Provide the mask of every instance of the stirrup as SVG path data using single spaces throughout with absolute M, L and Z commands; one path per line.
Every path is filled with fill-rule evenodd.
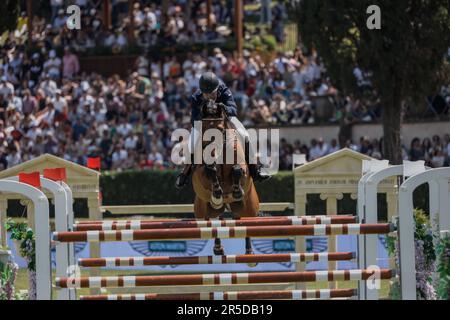
M 270 179 L 272 177 L 269 175 L 262 175 L 261 173 L 261 169 L 260 165 L 253 165 L 249 166 L 250 173 L 254 181 L 261 181 L 259 182 L 265 181 Z
M 256 175 L 255 180 L 261 182 L 269 180 L 272 177 L 269 175 L 263 175 L 259 172 L 257 172 Z

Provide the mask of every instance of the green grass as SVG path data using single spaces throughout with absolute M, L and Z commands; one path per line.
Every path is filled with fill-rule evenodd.
M 122 270 L 118 271 L 114 270 L 108 270 L 100 269 L 100 276 L 113 276 L 122 275 L 126 276 L 135 275 L 146 275 L 175 274 L 180 274 L 180 272 L 152 272 L 140 270 Z M 24 290 L 28 290 L 28 278 L 26 269 L 20 269 L 16 281 L 16 291 Z M 390 285 L 390 280 L 381 280 L 380 299 L 385 299 L 388 297 Z M 357 288 L 358 284 L 357 281 L 337 281 L 337 288 L 341 289 L 352 288 Z M 324 289 L 328 288 L 328 282 L 307 282 L 306 285 L 306 289 Z M 89 289 L 81 289 L 77 291 L 78 295 L 90 295 Z M 86 270 L 82 270 L 82 276 L 89 276 L 89 270 L 85 269 Z M 56 298 L 56 293 L 57 292 L 53 291 L 53 298 Z

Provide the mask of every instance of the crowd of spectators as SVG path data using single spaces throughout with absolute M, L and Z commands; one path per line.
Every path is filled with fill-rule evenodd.
M 266 65 L 259 56 L 246 53 L 242 59 L 236 59 L 232 54 L 216 49 L 212 55 L 188 54 L 182 62 L 174 56 L 165 57 L 163 61 L 152 61 L 145 55 L 138 57 L 134 70 L 126 79 L 118 76 L 105 77 L 95 73 L 87 74 L 81 71 L 77 55 L 66 46 L 63 56 L 59 57 L 53 49 L 44 55 L 36 52 L 29 56 L 18 47 L 10 50 L 2 58 L 2 67 L 0 75 L 0 161 L 2 168 L 7 168 L 45 153 L 50 153 L 84 165 L 88 156 L 101 156 L 104 169 L 159 168 L 174 167 L 170 160 L 172 145 L 170 136 L 173 129 L 190 126 L 190 112 L 189 95 L 197 89 L 199 76 L 208 69 L 216 72 L 230 87 L 240 107 L 240 117 L 245 125 L 291 123 L 314 123 L 314 109 L 310 100 L 315 95 L 329 94 L 335 95 L 336 91 L 323 76 L 323 68 L 315 55 L 304 57 L 299 50 L 291 54 L 280 54 Z M 447 165 L 450 149 L 449 136 L 433 137 L 432 141 L 415 139 L 410 148 L 404 148 L 404 157 L 412 160 L 423 159 L 431 166 Z M 292 169 L 292 154 L 299 153 L 306 154 L 309 162 L 341 148 L 335 139 L 326 144 L 322 139 L 312 140 L 309 144 L 280 142 L 280 169 Z M 383 158 L 379 141 L 362 138 L 357 145 L 349 141 L 345 146 L 376 158 Z M 293 88 L 288 89 L 284 80 L 291 69 L 294 75 Z
M 133 70 L 124 78 L 117 75 L 107 77 L 96 73 L 87 73 L 80 69 L 79 56 L 79 36 L 89 42 L 89 33 L 101 34 L 101 21 L 98 17 L 98 6 L 103 1 L 76 1 L 84 10 L 88 10 L 91 30 L 79 32 L 73 43 L 63 39 L 74 33 L 69 32 L 58 41 L 52 31 L 34 32 L 33 37 L 41 37 L 45 44 L 40 50 L 28 51 L 13 33 L 2 45 L 0 56 L 0 169 L 5 169 L 45 153 L 49 153 L 84 165 L 88 156 L 101 156 L 102 168 L 116 170 L 136 168 L 173 168 L 170 158 L 172 146 L 171 133 L 175 128 L 190 128 L 190 112 L 189 97 L 197 88 L 200 75 L 207 70 L 215 72 L 231 89 L 239 108 L 239 116 L 245 126 L 257 126 L 316 123 L 316 97 L 327 96 L 334 105 L 335 113 L 330 121 L 339 121 L 343 116 L 363 121 L 372 121 L 380 116 L 380 102 L 372 99 L 358 99 L 351 96 L 342 98 L 326 76 L 326 71 L 318 56 L 313 52 L 307 56 L 299 48 L 292 52 L 279 52 L 270 61 L 255 53 L 245 51 L 242 58 L 216 48 L 211 54 L 206 51 L 176 55 L 167 55 L 160 60 L 154 59 L 149 52 L 138 56 Z M 307 145 L 297 142 L 292 145 L 283 140 L 281 144 L 281 169 L 292 168 L 292 153 L 305 153 L 310 161 L 340 148 L 335 140 L 329 146 L 320 139 Z M 158 7 L 150 1 L 140 1 L 135 4 L 133 17 L 136 27 L 150 30 L 159 23 Z M 38 30 L 60 30 L 64 20 L 60 15 L 59 1 L 52 1 L 52 25 L 41 23 L 33 24 Z M 346 146 L 376 157 L 382 157 L 378 142 L 363 139 L 358 147 L 349 142 Z M 126 22 L 126 15 L 121 16 L 128 1 L 113 2 L 113 25 Z M 173 26 L 179 26 L 186 22 L 179 17 L 186 12 L 178 9 L 176 5 L 171 4 L 165 21 L 174 21 Z M 214 1 L 215 20 L 228 22 L 231 13 L 228 6 L 221 7 Z M 127 38 L 123 30 L 105 38 L 112 45 L 126 45 Z M 355 68 L 355 76 L 360 87 L 370 87 L 370 83 L 359 69 Z M 422 156 L 429 162 L 436 156 L 433 144 Z M 191 14 L 203 16 L 202 1 L 192 1 L 200 6 Z M 444 138 L 440 145 L 443 153 L 448 152 L 448 138 Z M 56 48 L 61 44 L 65 45 L 63 55 Z M 170 36 L 164 41 L 180 41 Z M 449 86 L 444 99 L 449 102 Z
M 402 144 L 402 158 L 405 160 L 416 161 L 421 160 L 425 160 L 425 165 L 433 168 L 446 166 L 450 166 L 450 133 L 441 137 L 435 134 L 431 139 L 427 137 L 422 139 L 417 137 L 413 138 L 409 146 Z M 294 143 L 288 143 L 285 139 L 281 139 L 280 144 L 280 170 L 292 170 L 293 166 L 293 154 L 304 154 L 307 161 L 311 161 L 337 151 L 341 149 L 341 147 L 336 139 L 332 139 L 326 143 L 322 138 L 314 139 L 310 141 L 303 143 L 299 140 L 295 140 Z M 359 141 L 355 143 L 349 139 L 343 147 L 345 147 L 380 160 L 384 158 L 382 152 L 382 139 L 371 139 L 368 137 L 360 137 Z
M 79 53 L 92 53 L 94 48 L 109 48 L 114 54 L 123 51 L 130 46 L 130 35 L 135 39 L 134 43 L 143 50 L 149 50 L 155 46 L 191 45 L 198 43 L 225 43 L 229 38 L 234 36 L 234 10 L 233 5 L 235 0 L 213 0 L 208 20 L 207 2 L 203 0 L 175 0 L 167 1 L 167 7 L 163 8 L 163 1 L 147 0 L 135 0 L 130 8 L 129 0 L 110 0 L 111 22 L 107 27 L 104 25 L 103 0 L 49 0 L 39 2 L 33 16 L 32 44 L 37 45 L 43 45 L 48 49 L 53 46 L 69 46 L 73 48 Z M 284 5 L 277 2 L 272 9 L 268 32 L 274 35 L 278 42 L 282 44 L 284 37 L 284 20 L 286 16 Z M 64 9 L 71 4 L 77 4 L 81 10 L 81 29 L 73 30 L 66 27 L 67 20 L 69 16 Z M 21 42 L 28 41 L 23 31 Z

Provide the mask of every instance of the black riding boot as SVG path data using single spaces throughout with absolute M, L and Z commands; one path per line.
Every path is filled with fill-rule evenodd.
M 178 175 L 175 182 L 175 187 L 178 189 L 183 189 L 188 183 L 189 178 L 191 170 L 193 169 L 188 170 L 187 173 L 185 173 L 186 169 Z
M 249 172 L 254 181 L 265 181 L 271 178 L 271 176 L 267 175 L 263 175 L 262 176 L 260 168 L 261 169 L 260 165 L 254 164 L 249 164 L 248 167 L 249 168 Z
M 250 153 L 251 155 L 253 150 L 249 150 L 251 146 L 248 140 L 246 140 L 245 143 L 245 158 L 247 165 L 248 163 L 249 172 L 254 181 L 264 181 L 270 179 L 271 176 L 261 174 L 261 165 L 257 164 L 250 164 Z

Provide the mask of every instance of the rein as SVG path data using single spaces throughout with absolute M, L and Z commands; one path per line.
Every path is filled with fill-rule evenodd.
M 215 122 L 220 121 L 224 123 L 224 129 L 220 131 L 222 131 L 223 142 L 222 143 L 223 148 L 220 149 L 220 153 L 216 156 L 216 159 L 220 157 L 223 153 L 223 150 L 227 148 L 226 147 L 228 141 L 227 140 L 226 130 L 231 129 L 233 130 L 234 134 L 234 141 L 233 152 L 237 152 L 238 143 L 237 140 L 238 140 L 236 136 L 236 129 L 230 128 L 229 127 L 230 121 L 229 117 L 223 107 L 220 107 L 221 115 L 221 117 L 216 118 L 210 117 L 206 118 L 202 118 L 202 121 L 206 121 Z

